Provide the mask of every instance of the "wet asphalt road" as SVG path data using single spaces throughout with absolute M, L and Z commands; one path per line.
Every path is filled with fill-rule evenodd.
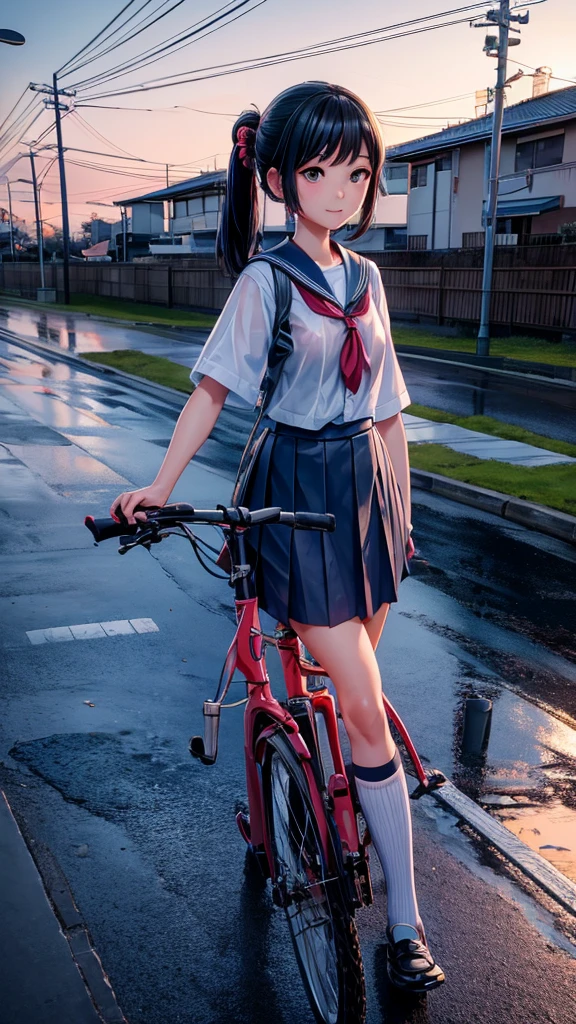
M 527 375 L 487 371 L 473 366 L 452 364 L 429 357 L 400 354 L 399 358 L 412 401 L 461 415 L 486 415 L 520 426 L 529 425 L 533 432 L 576 443 L 576 386 L 564 383 L 541 380 L 531 381 Z M 66 350 L 79 352 L 128 348 L 135 348 L 191 366 L 208 334 L 206 330 L 162 328 L 136 328 L 103 322 L 75 314 L 64 316 L 60 313 L 38 312 L 29 308 L 10 306 L 0 307 L 0 325 L 22 336 L 49 342 Z
M 282 915 L 244 869 L 244 848 L 232 817 L 244 800 L 241 709 L 225 711 L 218 764 L 210 770 L 189 759 L 187 737 L 201 729 L 201 700 L 213 694 L 224 650 L 233 633 L 233 611 L 227 586 L 205 575 L 180 540 L 119 559 L 113 542 L 94 548 L 81 522 L 87 512 L 102 516 L 118 491 L 151 480 L 172 431 L 177 408 L 0 341 L 0 536 L 4 582 L 1 588 L 4 714 L 0 728 L 0 781 L 40 861 L 54 855 L 67 877 L 130 1024 L 310 1023 Z M 474 794 L 507 791 L 530 801 L 518 817 L 545 806 L 543 843 L 557 840 L 560 816 L 570 825 L 570 780 L 576 773 L 576 656 L 571 643 L 575 549 L 469 509 L 416 491 L 414 520 L 418 552 L 398 605 L 392 611 L 378 652 L 385 690 L 406 722 L 422 755 Z M 575 1016 L 575 926 L 462 831 L 435 803 L 414 805 L 417 886 L 430 944 L 447 973 L 447 985 L 413 1006 L 390 993 L 385 981 L 382 878 L 375 864 L 376 906 L 358 916 L 368 976 L 369 1022 L 570 1022 Z M 227 499 L 246 416 L 225 410 L 215 434 L 178 484 L 172 497 L 206 507 Z M 463 697 L 474 690 L 494 699 L 494 712 L 488 759 L 473 774 L 462 766 L 457 741 Z M 149 616 L 159 625 L 157 633 L 32 646 L 25 630 Z M 558 853 L 556 863 L 571 871 L 570 858 Z

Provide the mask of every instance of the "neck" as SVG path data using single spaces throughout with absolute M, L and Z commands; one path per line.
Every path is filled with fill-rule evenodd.
M 334 259 L 334 252 L 331 246 L 330 233 L 329 229 L 323 227 L 301 217 L 297 215 L 295 233 L 292 240 L 316 262 L 323 267 L 327 267 L 339 262 L 339 259 Z

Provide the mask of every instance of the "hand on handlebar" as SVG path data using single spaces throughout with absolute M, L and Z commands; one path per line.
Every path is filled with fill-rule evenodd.
M 118 509 L 130 524 L 146 520 L 146 514 L 142 511 L 134 512 L 137 506 L 155 508 L 163 507 L 170 496 L 153 485 L 132 491 L 124 492 L 114 499 L 110 508 L 110 515 L 116 522 L 120 522 Z

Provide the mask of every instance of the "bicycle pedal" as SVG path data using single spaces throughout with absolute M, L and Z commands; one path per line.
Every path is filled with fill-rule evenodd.
M 420 799 L 425 794 L 430 793 L 444 785 L 448 781 L 445 775 L 440 770 L 434 769 L 427 773 L 427 783 L 422 782 L 410 793 L 410 798 L 414 800 Z

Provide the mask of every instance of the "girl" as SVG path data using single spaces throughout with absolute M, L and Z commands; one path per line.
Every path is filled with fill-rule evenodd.
M 420 992 L 439 985 L 445 976 L 428 949 L 414 887 L 411 814 L 404 770 L 389 729 L 382 699 L 382 684 L 374 651 L 414 550 L 410 535 L 410 487 L 407 445 L 400 411 L 410 402 L 392 343 L 386 302 L 377 265 L 332 242 L 330 235 L 359 213 L 358 237 L 371 225 L 384 155 L 376 119 L 362 101 L 347 89 L 322 82 L 307 82 L 281 92 L 262 113 L 244 111 L 234 126 L 226 196 L 217 248 L 229 272 L 241 275 L 190 376 L 197 385 L 179 419 L 169 448 L 155 481 L 148 487 L 120 495 L 112 504 L 112 516 L 119 507 L 130 522 L 145 516 L 135 508 L 164 505 L 183 470 L 211 432 L 230 390 L 254 406 L 267 368 L 268 351 L 274 335 L 278 273 L 289 278 L 291 354 L 286 359 L 267 408 L 266 424 L 250 453 L 248 467 L 234 501 L 249 507 L 280 506 L 286 509 L 335 513 L 336 529 L 332 535 L 270 527 L 248 533 L 256 558 L 256 579 L 260 606 L 281 622 L 289 624 L 332 679 L 351 745 L 359 799 L 385 875 L 387 894 L 388 973 L 396 986 Z M 294 238 L 259 253 L 257 177 L 268 198 L 284 203 L 296 222 Z

